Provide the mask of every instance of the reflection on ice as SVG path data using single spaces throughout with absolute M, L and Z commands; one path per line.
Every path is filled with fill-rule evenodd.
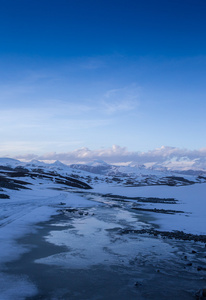
M 53 265 L 74 269 L 90 267 L 95 265 L 102 264 L 108 267 L 110 265 L 121 265 L 125 266 L 129 264 L 138 257 L 147 258 L 148 263 L 150 262 L 168 259 L 173 255 L 172 252 L 174 251 L 169 244 L 165 243 L 160 239 L 156 239 L 136 237 L 131 235 L 123 236 L 119 234 L 119 229 L 126 227 L 132 229 L 140 229 L 148 225 L 142 222 L 138 221 L 136 214 L 118 209 L 112 209 L 104 207 L 97 207 L 94 212 L 94 216 L 71 219 L 72 228 L 59 231 L 51 231 L 49 235 L 46 238 L 47 241 L 56 245 L 68 247 L 68 252 L 60 253 L 47 257 L 36 260 L 37 263 Z

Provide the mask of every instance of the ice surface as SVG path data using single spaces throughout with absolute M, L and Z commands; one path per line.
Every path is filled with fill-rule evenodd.
M 34 285 L 21 276 L 9 276 L 4 273 L 4 265 L 6 262 L 10 262 L 19 258 L 24 253 L 29 251 L 30 249 L 21 245 L 17 240 L 26 234 L 32 233 L 37 229 L 36 225 L 40 222 L 43 222 L 49 220 L 51 216 L 59 213 L 58 210 L 63 208 L 61 204 L 63 201 L 67 207 L 86 207 L 94 206 L 95 203 L 68 191 L 66 192 L 49 189 L 52 187 L 56 187 L 52 182 L 47 184 L 45 181 L 43 186 L 37 184 L 41 181 L 37 180 L 36 182 L 36 186 L 32 186 L 32 190 L 8 191 L 6 193 L 10 195 L 10 199 L 1 199 L 0 206 L 1 207 L 0 214 L 0 293 L 0 300 L 23 300 L 25 297 L 34 295 L 37 291 Z
M 60 266 L 65 268 L 76 269 L 88 268 L 97 265 L 111 266 L 112 265 L 128 266 L 131 260 L 137 257 L 147 257 L 147 261 L 151 263 L 172 259 L 175 248 L 163 242 L 161 239 L 139 238 L 123 236 L 117 234 L 118 230 L 127 226 L 134 229 L 140 229 L 146 225 L 139 221 L 136 214 L 131 212 L 125 212 L 120 209 L 113 209 L 106 207 L 97 207 L 94 211 L 94 216 L 82 218 L 76 218 L 71 221 L 72 228 L 59 231 L 51 231 L 49 235 L 46 238 L 49 242 L 59 246 L 65 246 L 68 248 L 68 252 L 63 252 L 36 260 L 37 263 Z
M 3 273 L 0 273 L 0 299 L 3 300 L 22 300 L 26 298 L 24 297 L 30 297 L 35 295 L 38 291 L 34 284 L 29 281 L 27 277 L 21 276 L 15 276 L 7 275 Z
M 155 214 L 156 219 L 155 223 L 161 226 L 161 229 L 166 231 L 175 230 L 183 230 L 184 232 L 196 234 L 206 234 L 206 183 L 199 184 L 195 184 L 186 186 L 164 186 L 166 185 L 159 186 L 129 187 L 117 187 L 111 186 L 99 185 L 94 188 L 94 191 L 98 193 L 110 193 L 116 195 L 131 197 L 146 197 L 169 198 L 173 198 L 178 200 L 177 204 L 144 204 L 144 208 L 156 208 L 171 209 L 186 212 L 183 214 L 176 214 L 172 215 L 164 214 Z
M 25 277 L 20 276 L 11 276 L 4 273 L 5 263 L 15 260 L 30 249 L 18 243 L 18 239 L 37 230 L 38 223 L 49 220 L 51 216 L 56 214 L 65 207 L 74 208 L 78 207 L 98 209 L 105 202 L 101 195 L 109 193 L 125 197 L 144 197 L 173 198 L 177 200 L 177 204 L 147 203 L 141 203 L 142 208 L 172 209 L 185 212 L 172 215 L 151 212 L 145 213 L 153 216 L 153 223 L 159 225 L 161 230 L 171 231 L 176 230 L 182 230 L 187 233 L 200 234 L 206 234 L 206 183 L 181 186 L 168 186 L 164 185 L 133 187 L 128 187 L 98 182 L 93 182 L 93 190 L 88 191 L 71 189 L 64 190 L 51 180 L 37 178 L 33 179 L 29 178 L 22 179 L 31 183 L 31 190 L 9 190 L 5 188 L 2 192 L 9 195 L 11 199 L 0 199 L 0 243 L 1 247 L 0 256 L 0 284 L 1 296 L 3 300 L 20 299 L 34 295 L 37 291 L 36 287 Z M 37 260 L 37 262 L 52 265 L 65 265 L 65 258 L 71 267 L 77 268 L 82 267 L 89 267 L 96 264 L 120 264 L 126 261 L 128 264 L 128 258 L 138 253 L 140 257 L 144 255 L 152 259 L 170 259 L 173 252 L 172 248 L 160 239 L 153 240 L 151 245 L 151 239 L 138 240 L 138 247 L 135 239 L 128 242 L 127 236 L 113 242 L 112 230 L 122 229 L 127 222 L 135 229 L 141 229 L 143 224 L 137 219 L 137 214 L 118 208 L 116 211 L 114 207 L 110 210 L 117 213 L 112 215 L 108 206 L 107 211 L 104 215 L 102 207 L 100 215 L 83 219 L 74 218 L 73 223 L 75 229 L 67 229 L 60 231 L 52 231 L 46 240 L 57 245 L 63 245 L 68 247 L 69 251 Z M 62 174 L 68 175 L 72 172 L 81 176 L 88 176 L 87 172 L 72 169 L 58 162 L 49 166 L 34 161 L 29 164 L 9 159 L 1 159 L 0 164 L 14 167 L 22 165 L 30 169 L 40 166 L 46 171 L 57 170 Z M 82 247 L 82 244 L 91 245 L 96 238 L 99 242 L 90 247 Z M 141 176 L 146 174 L 144 169 L 138 171 Z M 159 176 L 160 171 L 153 171 L 153 175 Z M 157 255 L 160 248 L 162 255 Z M 129 173 L 131 169 L 123 168 Z M 69 232 L 70 240 L 66 239 Z M 153 252 L 146 250 L 153 248 Z M 131 202 L 136 200 L 126 200 Z

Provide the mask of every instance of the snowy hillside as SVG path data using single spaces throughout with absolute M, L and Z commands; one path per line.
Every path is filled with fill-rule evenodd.
M 101 175 L 105 176 L 105 181 L 108 183 L 112 183 L 121 184 L 129 186 L 133 186 L 158 185 L 185 185 L 200 182 L 206 182 L 206 174 L 202 171 L 174 171 L 170 171 L 163 167 L 153 168 L 147 168 L 143 165 L 134 165 L 122 166 L 110 165 L 104 162 L 100 161 L 96 162 L 88 164 L 73 164 L 69 166 L 73 169 L 84 171 L 94 174 Z
M 100 161 L 96 161 L 88 165 L 74 165 L 68 166 L 58 161 L 48 164 L 34 160 L 30 162 L 22 162 L 12 159 L 0 158 L 0 199 L 6 203 L 10 199 L 21 197 L 25 197 L 24 195 L 40 198 L 50 195 L 54 196 L 58 195 L 56 199 L 61 199 L 64 192 L 63 203 L 65 196 L 68 197 L 69 193 L 78 193 L 87 198 L 88 194 L 91 201 L 94 195 L 95 202 L 99 202 L 97 195 L 103 195 L 104 201 L 113 201 L 118 202 L 125 201 L 130 203 L 130 208 L 143 212 L 148 212 L 165 215 L 173 215 L 180 214 L 181 224 L 183 219 L 181 214 L 185 212 L 190 213 L 197 212 L 197 217 L 201 215 L 202 224 L 204 221 L 204 211 L 201 207 L 205 206 L 205 200 L 203 196 L 206 184 L 206 176 L 198 173 L 190 174 L 186 172 L 181 173 L 148 169 L 143 166 L 113 166 Z M 178 209 L 174 206 L 182 199 L 191 205 L 188 208 L 179 204 Z M 198 226 L 190 223 L 189 227 L 185 226 L 191 231 Z M 202 190 L 200 197 L 196 200 L 195 196 Z M 172 221 L 170 229 L 174 227 Z M 173 188 L 178 186 L 178 190 Z M 201 202 L 201 206 L 196 204 Z M 173 218 L 167 216 L 166 219 Z M 177 230 L 179 225 L 177 224 Z M 201 229 L 201 232 L 205 231 Z
M 30 177 L 30 179 L 36 177 L 43 177 L 47 176 L 47 179 L 57 182 L 64 180 L 67 180 L 67 186 L 69 186 L 68 180 L 74 184 L 75 180 L 84 183 L 82 184 L 87 184 L 91 187 L 96 184 L 105 182 L 105 183 L 114 185 L 133 186 L 162 185 L 176 186 L 181 185 L 190 185 L 190 184 L 206 182 L 206 173 L 198 171 L 184 171 L 180 172 L 176 171 L 169 171 L 163 168 L 162 170 L 157 170 L 153 168 L 147 168 L 143 165 L 139 166 L 120 166 L 110 165 L 102 161 L 94 161 L 87 165 L 81 164 L 73 164 L 69 166 L 57 161 L 51 164 L 47 164 L 33 159 L 31 162 L 22 162 L 14 159 L 0 158 L 0 168 L 1 176 L 16 177 Z
M 116 280 L 117 290 L 121 290 L 123 282 L 125 291 L 124 297 L 119 299 L 127 299 L 126 295 L 131 294 L 130 299 L 144 299 L 139 297 L 137 286 L 141 285 L 142 274 L 148 274 L 153 283 L 162 274 L 157 285 L 174 283 L 171 294 L 173 300 L 181 294 L 181 299 L 193 299 L 193 290 L 188 298 L 182 287 L 182 277 L 187 279 L 185 285 L 187 291 L 194 282 L 194 277 L 199 273 L 202 277 L 206 269 L 205 259 L 206 227 L 205 221 L 206 191 L 206 178 L 198 173 L 189 174 L 147 169 L 143 166 L 112 166 L 99 161 L 88 165 L 79 165 L 67 166 L 58 161 L 52 164 L 36 161 L 25 163 L 15 160 L 1 158 L 0 163 L 0 239 L 1 243 L 0 260 L 0 299 L 8 300 L 39 299 L 84 299 L 83 294 L 78 298 L 73 297 L 79 293 L 79 274 L 85 273 L 81 282 L 85 282 L 91 277 L 92 282 L 83 288 L 88 289 L 98 279 L 95 272 L 92 277 L 87 273 L 98 270 L 102 282 L 102 274 L 111 278 L 116 278 L 119 269 L 120 279 Z M 158 290 L 151 299 L 168 299 Z M 194 285 L 195 292 L 201 287 L 202 279 L 198 279 Z M 151 290 L 151 283 L 142 287 L 143 294 Z M 88 299 L 93 299 L 91 294 Z M 105 294 L 105 299 L 109 299 Z

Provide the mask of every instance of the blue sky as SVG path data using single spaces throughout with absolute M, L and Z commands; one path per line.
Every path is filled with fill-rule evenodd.
M 1 113 L 0 118 L 1 156 L 34 153 L 38 155 L 50 152 L 64 153 L 84 147 L 94 150 L 108 148 L 115 144 L 133 151 L 146 151 L 165 146 L 192 149 L 205 148 L 206 108 L 206 2 L 198 0 L 165 1 L 161 0 L 127 1 L 57 0 L 0 0 L 0 95 Z

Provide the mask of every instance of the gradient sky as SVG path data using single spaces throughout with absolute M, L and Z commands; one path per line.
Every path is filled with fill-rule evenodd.
M 1 107 L 0 122 L 0 156 L 34 153 L 41 154 L 48 152 L 65 152 L 84 147 L 95 149 L 107 148 L 115 144 L 133 151 L 147 151 L 163 145 L 191 149 L 206 148 L 206 0 L 109 0 L 0 0 L 0 103 Z

